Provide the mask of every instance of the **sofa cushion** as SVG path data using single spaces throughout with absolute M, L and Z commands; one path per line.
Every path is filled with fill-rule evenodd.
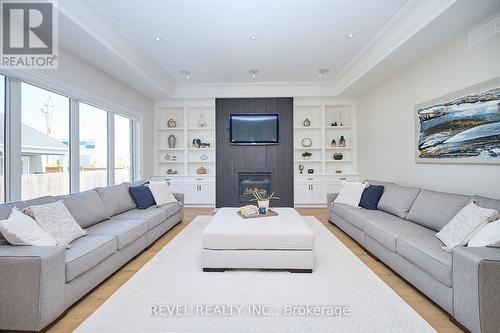
M 430 236 L 434 237 L 435 231 L 426 228 L 417 224 L 401 219 L 387 219 L 383 220 L 367 220 L 364 226 L 365 234 L 369 236 L 388 249 L 394 252 L 396 252 L 397 239 L 403 236 Z
M 422 189 L 411 207 L 406 219 L 436 231 L 440 230 L 465 206 L 470 199 L 469 196 L 439 192 Z
M 136 208 L 135 204 L 130 196 L 128 192 L 128 188 L 124 183 L 122 184 L 108 187 L 104 187 L 96 188 L 97 192 L 103 201 L 108 213 L 108 215 L 113 216 L 135 208 Z
M 360 207 L 371 210 L 376 210 L 377 208 L 378 203 L 381 197 L 384 190 L 384 186 L 380 185 L 370 185 L 366 188 L 365 188 L 361 197 L 359 204 Z
M 66 276 L 66 282 L 68 282 L 88 271 L 102 261 L 117 251 L 117 240 L 112 236 L 87 236 L 78 239 L 72 243 L 72 247 L 66 251 L 66 262 L 65 266 Z
M 129 193 L 132 198 L 138 209 L 145 209 L 152 206 L 156 205 L 156 203 L 150 189 L 146 186 L 144 184 L 140 184 L 142 185 L 128 187 L 128 189 Z
M 122 250 L 127 246 L 143 235 L 147 233 L 148 227 L 145 220 L 135 219 L 113 219 L 101 222 L 86 229 L 88 234 L 89 235 L 94 236 L 99 235 L 114 236 L 117 240 L 117 246 L 118 250 Z
M 112 220 L 125 220 L 136 219 L 141 220 L 147 222 L 148 230 L 150 230 L 164 221 L 168 218 L 166 210 L 160 208 L 154 207 L 150 207 L 146 209 L 134 209 L 112 217 Z
M 84 228 L 88 227 L 105 220 L 109 219 L 110 217 L 103 202 L 98 194 L 95 190 L 90 190 L 85 192 L 57 197 L 62 200 L 72 215 L 81 227 Z
M 364 231 L 364 226 L 367 221 L 374 220 L 401 220 L 395 216 L 385 212 L 377 210 L 369 210 L 362 208 L 354 208 L 349 210 L 344 211 L 344 215 L 343 218 L 358 228 Z
M 346 211 L 354 209 L 359 209 L 354 207 L 346 205 L 333 202 L 332 205 L 331 209 L 334 213 L 343 218 L 344 218 L 344 215 L 345 211 Z
M 385 187 L 381 198 L 378 204 L 378 209 L 392 214 L 397 216 L 401 218 L 405 218 L 409 211 L 412 205 L 420 191 L 420 189 L 411 187 L 405 187 L 394 184 L 389 184 Z
M 498 199 L 492 199 L 480 196 L 473 196 L 472 199 L 479 207 L 494 209 L 500 212 L 500 200 Z
M 415 265 L 447 286 L 452 288 L 452 254 L 442 250 L 442 243 L 435 237 L 430 235 L 424 236 L 410 236 L 406 235 L 400 237 L 397 242 L 397 253 Z

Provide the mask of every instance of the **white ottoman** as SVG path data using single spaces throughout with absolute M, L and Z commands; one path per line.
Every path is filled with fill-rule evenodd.
M 202 263 L 204 271 L 223 271 L 229 269 L 264 269 L 287 270 L 293 272 L 311 273 L 314 267 L 314 233 L 302 218 L 299 213 L 292 208 L 274 208 L 278 216 L 251 219 L 244 219 L 237 214 L 238 208 L 221 208 L 204 230 L 202 234 Z

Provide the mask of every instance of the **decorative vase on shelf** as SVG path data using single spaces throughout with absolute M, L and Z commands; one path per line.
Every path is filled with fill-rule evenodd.
M 303 121 L 303 126 L 305 127 L 309 127 L 311 125 L 311 121 L 307 118 Z
M 336 140 L 334 139 L 332 139 L 331 143 L 331 147 L 336 147 L 337 145 Z
M 312 169 L 309 169 L 307 170 L 308 174 L 313 174 L 314 173 L 314 169 L 310 168 Z
M 200 114 L 199 118 L 198 127 L 207 127 L 207 124 L 205 115 L 203 113 L 201 114 Z
M 335 152 L 333 155 L 333 159 L 336 160 L 342 160 L 343 158 L 343 154 L 340 152 Z
M 345 147 L 346 145 L 346 141 L 344 137 L 345 136 L 341 136 L 339 140 L 339 147 Z
M 175 135 L 171 134 L 170 134 L 167 140 L 168 140 L 168 147 L 171 148 L 175 148 L 176 143 L 176 139 Z

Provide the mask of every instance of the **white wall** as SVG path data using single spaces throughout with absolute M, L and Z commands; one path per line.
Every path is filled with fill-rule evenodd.
M 500 199 L 500 165 L 446 164 L 424 164 L 415 162 L 415 105 L 422 103 L 484 81 L 500 76 L 500 33 L 471 48 L 468 47 L 468 32 L 455 38 L 435 51 L 385 81 L 360 98 L 358 102 L 358 165 L 360 173 L 363 177 L 397 182 L 406 185 L 415 185 L 431 189 L 468 194 L 477 194 Z
M 142 120 L 143 130 L 141 143 L 142 161 L 141 172 L 142 176 L 148 177 L 154 174 L 154 130 L 154 102 L 146 97 L 82 59 L 73 53 L 61 48 L 59 52 L 59 68 L 55 70 L 43 70 L 31 71 L 25 70 L 5 71 L 7 75 L 12 75 L 21 79 L 61 93 L 113 111 L 127 115 L 132 115 Z

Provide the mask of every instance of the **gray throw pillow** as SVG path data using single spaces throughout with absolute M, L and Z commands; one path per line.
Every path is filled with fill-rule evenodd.
M 57 202 L 41 205 L 25 207 L 24 212 L 30 216 L 55 240 L 58 245 L 68 247 L 71 242 L 80 237 L 86 235 L 86 232 L 78 224 L 62 201 L 57 201 Z

